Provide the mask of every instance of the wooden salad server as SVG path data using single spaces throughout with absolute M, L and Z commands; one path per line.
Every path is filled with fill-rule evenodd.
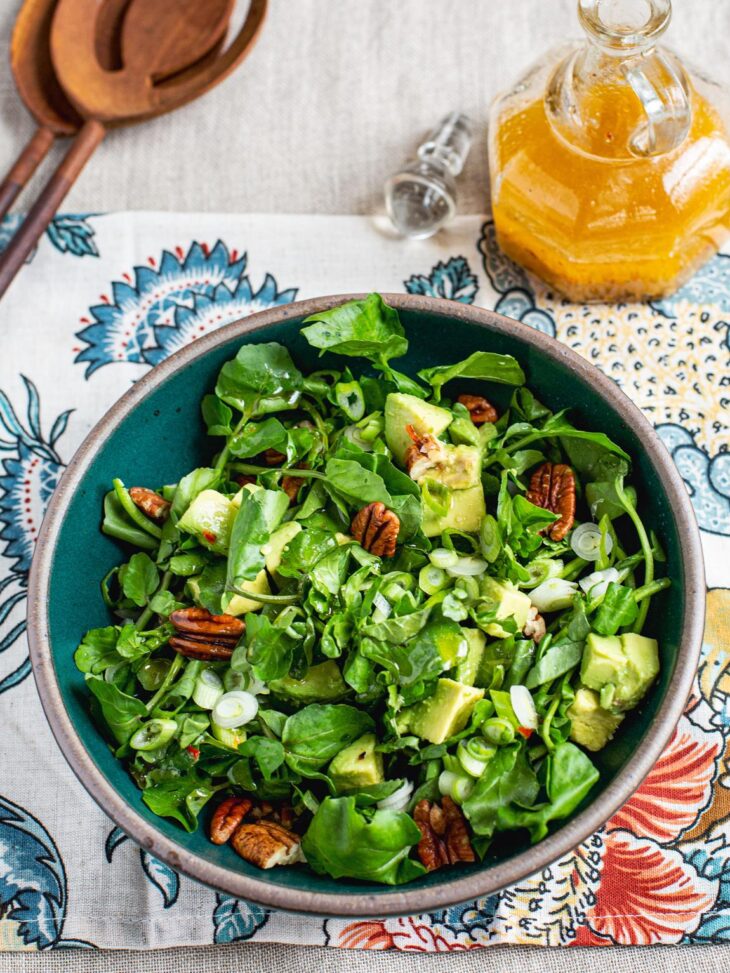
M 140 121 L 171 111 L 205 93 L 235 69 L 249 53 L 260 31 L 269 0 L 252 0 L 240 30 L 226 47 L 218 44 L 227 26 L 233 0 L 130 0 L 120 15 L 112 46 L 118 53 L 117 66 L 110 70 L 98 53 L 98 16 L 104 5 L 103 0 L 58 0 L 51 23 L 50 38 L 51 58 L 58 82 L 82 122 L 74 141 L 0 259 L 0 298 L 41 236 L 67 192 L 110 126 Z
M 10 46 L 11 68 L 17 89 L 25 105 L 38 124 L 37 129 L 0 184 L 0 220 L 7 213 L 20 192 L 48 152 L 56 137 L 73 135 L 83 122 L 68 101 L 53 71 L 50 52 L 50 30 L 56 0 L 25 0 L 16 19 Z M 109 70 L 114 67 L 114 42 L 120 17 L 130 0 L 107 0 L 99 13 L 96 31 L 98 57 Z

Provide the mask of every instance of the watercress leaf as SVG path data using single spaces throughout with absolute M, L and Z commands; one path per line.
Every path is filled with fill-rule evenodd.
M 121 657 L 116 648 L 118 632 L 116 626 L 107 626 L 100 628 L 92 629 L 85 634 L 81 643 L 74 654 L 74 660 L 77 667 L 82 673 L 91 673 L 95 675 L 102 672 L 107 668 L 122 661 Z
M 377 810 L 367 817 L 358 810 L 356 798 L 352 796 L 337 798 L 325 797 L 302 840 L 302 847 L 308 862 L 315 871 L 336 878 L 347 877 L 393 885 L 405 883 L 425 873 L 424 866 L 408 857 L 411 849 L 421 839 L 420 831 L 411 817 L 403 812 Z
M 558 436 L 574 470 L 583 476 L 598 479 L 612 479 L 615 473 L 626 474 L 630 458 L 626 452 L 603 433 L 577 429 L 561 414 L 556 414 L 547 421 L 541 429 L 545 436 Z
M 273 417 L 269 417 L 258 423 L 249 423 L 237 434 L 230 439 L 228 447 L 232 455 L 239 458 L 251 457 L 263 452 L 268 449 L 273 449 L 286 454 L 288 442 L 287 430 L 279 420 Z
M 260 709 L 258 715 L 260 720 L 280 739 L 287 717 L 285 714 L 273 709 Z
M 410 494 L 391 496 L 390 508 L 397 514 L 400 524 L 398 539 L 399 544 L 416 538 L 421 530 L 423 518 L 423 508 L 421 498 Z
M 369 471 L 358 462 L 348 459 L 331 458 L 327 462 L 325 468 L 325 475 L 330 486 L 351 503 L 362 505 L 367 503 L 379 501 L 387 505 L 391 504 L 391 496 L 381 476 L 374 472 Z
M 510 410 L 517 418 L 532 423 L 550 416 L 552 414 L 551 410 L 538 401 L 529 389 L 525 387 L 520 387 L 514 391 L 510 404 Z
M 570 742 L 559 743 L 547 758 L 545 784 L 549 801 L 532 809 L 528 806 L 504 805 L 498 811 L 499 827 L 505 829 L 528 828 L 533 843 L 542 840 L 547 834 L 549 821 L 563 818 L 572 813 L 584 799 L 599 778 L 599 773 L 586 754 Z
M 601 635 L 614 635 L 620 628 L 632 624 L 638 615 L 638 606 L 634 598 L 633 589 L 610 581 L 602 602 L 592 622 L 593 629 Z
M 171 521 L 175 523 L 181 518 L 194 499 L 204 490 L 214 488 L 220 480 L 220 472 L 212 468 L 197 468 L 186 475 L 179 481 L 173 497 L 171 511 Z
M 399 392 L 412 395 L 422 399 L 426 399 L 430 393 L 426 389 L 407 375 L 394 369 L 389 366 L 376 363 L 376 367 L 378 367 Z
M 247 757 L 253 757 L 265 779 L 270 779 L 276 770 L 284 763 L 285 753 L 284 748 L 280 741 L 261 736 L 254 736 L 247 739 L 238 749 L 239 753 Z
M 219 374 L 215 392 L 220 399 L 242 412 L 261 412 L 260 406 L 264 403 L 264 411 L 276 411 L 268 405 L 277 405 L 279 409 L 292 408 L 297 404 L 304 378 L 295 366 L 287 349 L 276 342 L 251 345 L 245 345 L 240 348 L 235 358 L 224 365 Z M 268 403 L 263 400 L 275 400 Z
M 171 777 L 145 789 L 142 794 L 143 802 L 157 815 L 171 818 L 177 821 L 189 832 L 195 831 L 197 824 L 197 818 L 201 809 L 215 792 L 210 780 L 201 777 L 193 771 L 186 775 Z
M 223 610 L 223 598 L 226 592 L 226 584 L 227 570 L 226 565 L 222 560 L 217 563 L 208 565 L 196 579 L 196 601 L 213 614 L 220 614 Z
M 490 837 L 497 827 L 500 813 L 503 808 L 513 803 L 528 807 L 534 804 L 539 791 L 538 780 L 526 757 L 525 748 L 521 742 L 508 746 L 499 748 L 496 754 L 487 764 L 484 772 L 477 781 L 473 790 L 461 807 L 476 835 Z
M 117 650 L 122 657 L 131 661 L 139 659 L 150 653 L 144 637 L 135 627 L 133 623 L 127 623 L 120 630 L 117 643 Z
M 403 356 L 407 351 L 408 343 L 396 310 L 388 306 L 379 295 L 372 293 L 364 300 L 350 301 L 329 310 L 315 314 L 305 319 L 307 326 L 301 329 L 301 333 L 312 346 L 347 356 L 359 356 L 378 361 Z
M 525 381 L 525 374 L 517 361 L 513 356 L 484 351 L 476 351 L 467 358 L 451 365 L 437 366 L 420 370 L 418 376 L 433 386 L 435 399 L 439 401 L 442 385 L 455 378 L 477 379 L 512 385 L 523 385 Z
M 203 419 L 206 424 L 208 435 L 215 436 L 230 436 L 232 431 L 231 424 L 233 414 L 231 409 L 215 395 L 209 394 L 204 397 L 201 404 L 201 408 Z
M 232 525 L 227 564 L 227 587 L 238 586 L 243 580 L 253 580 L 264 567 L 265 561 L 261 548 L 268 540 L 271 532 L 280 522 L 289 505 L 288 497 L 282 490 L 261 490 L 253 492 L 244 491 L 241 503 Z
M 101 713 L 107 725 L 117 741 L 121 744 L 126 743 L 138 726 L 140 719 L 146 715 L 145 705 L 137 698 L 123 693 L 118 687 L 94 675 L 86 675 L 86 684 L 98 701 Z
M 374 663 L 369 659 L 358 649 L 350 654 L 343 669 L 343 677 L 345 681 L 359 696 L 372 697 L 380 695 L 383 690 L 376 680 L 376 669 Z
M 182 603 L 178 602 L 173 594 L 169 591 L 165 590 L 157 593 L 150 599 L 149 605 L 153 612 L 159 615 L 168 617 L 175 609 L 182 607 Z
M 288 674 L 291 667 L 296 643 L 285 630 L 274 626 L 267 616 L 251 613 L 246 615 L 246 629 L 244 638 L 247 651 L 247 656 L 257 678 L 265 682 L 282 678 Z
M 530 670 L 525 680 L 525 685 L 531 689 L 549 682 L 568 672 L 580 663 L 584 647 L 584 641 L 577 642 L 567 641 L 551 645 L 538 661 Z
M 159 703 L 153 715 L 165 714 L 178 709 L 185 705 L 191 697 L 197 680 L 205 665 L 201 660 L 191 659 L 186 662 L 185 667 L 180 677 L 169 689 Z
M 375 640 L 371 638 L 362 638 L 360 651 L 363 656 L 391 673 L 395 681 L 402 687 L 418 686 L 438 677 L 444 669 L 444 662 L 439 652 L 433 633 L 427 625 L 417 636 L 402 644 L 394 644 Z
M 314 564 L 311 570 L 310 577 L 313 587 L 323 595 L 336 596 L 338 595 L 347 577 L 347 570 L 350 558 L 350 545 L 343 545 L 330 550 Z
M 401 779 L 387 780 L 360 788 L 348 795 L 354 797 L 358 807 L 365 807 L 373 805 L 394 793 L 405 781 Z
M 374 721 L 366 712 L 345 704 L 333 704 L 327 705 L 312 703 L 287 718 L 282 735 L 282 741 L 287 751 L 296 756 L 311 761 L 315 766 L 320 766 L 332 759 L 336 754 L 366 732 L 373 729 Z
M 296 578 L 308 575 L 315 563 L 329 551 L 339 546 L 337 540 L 331 531 L 318 528 L 307 527 L 296 535 L 285 547 L 278 573 L 284 577 Z
M 392 616 L 384 621 L 375 623 L 371 622 L 362 626 L 361 630 L 363 634 L 377 640 L 395 643 L 401 643 L 414 636 L 424 627 L 434 606 L 428 605 L 416 611 L 396 617 Z

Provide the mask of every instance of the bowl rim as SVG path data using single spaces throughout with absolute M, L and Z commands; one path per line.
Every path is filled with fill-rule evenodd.
M 663 700 L 639 746 L 599 799 L 542 841 L 485 870 L 425 888 L 389 887 L 378 893 L 361 892 L 352 894 L 312 891 L 275 884 L 206 861 L 158 831 L 118 794 L 95 764 L 70 719 L 62 699 L 51 652 L 47 611 L 52 563 L 68 497 L 73 493 L 93 460 L 98 442 L 104 440 L 128 414 L 161 384 L 196 359 L 236 337 L 258 333 L 271 325 L 323 311 L 348 300 L 365 298 L 365 294 L 333 294 L 267 309 L 229 324 L 194 341 L 149 371 L 105 413 L 83 440 L 60 479 L 43 520 L 29 578 L 28 636 L 33 673 L 45 714 L 58 745 L 82 785 L 102 809 L 134 841 L 183 874 L 217 890 L 276 909 L 321 916 L 391 916 L 433 911 L 489 895 L 538 871 L 567 854 L 600 827 L 633 794 L 667 745 L 682 713 L 699 660 L 705 613 L 705 581 L 701 539 L 688 493 L 674 462 L 649 421 L 613 381 L 560 341 L 488 309 L 420 295 L 383 293 L 384 300 L 396 308 L 467 321 L 490 331 L 518 338 L 539 352 L 570 367 L 600 395 L 638 435 L 657 474 L 661 477 L 677 529 L 685 572 L 684 619 L 675 666 Z

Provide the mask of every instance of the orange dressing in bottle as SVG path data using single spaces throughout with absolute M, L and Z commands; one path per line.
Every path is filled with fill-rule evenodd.
M 490 124 L 490 160 L 493 212 L 498 242 L 506 254 L 576 301 L 658 298 L 672 292 L 715 252 L 730 233 L 730 138 L 721 112 L 708 96 L 719 95 L 707 81 L 689 78 L 677 58 L 654 44 L 669 22 L 670 0 L 580 0 L 579 13 L 590 43 L 560 49 L 494 104 Z

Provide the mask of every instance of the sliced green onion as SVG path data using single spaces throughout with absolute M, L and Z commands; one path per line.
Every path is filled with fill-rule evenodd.
M 488 742 L 480 736 L 476 736 L 464 741 L 465 748 L 471 756 L 483 763 L 487 762 L 495 756 L 497 751 L 496 746 Z
M 472 777 L 479 778 L 482 774 L 487 764 L 496 753 L 496 748 L 488 744 L 482 738 L 474 738 L 470 740 L 460 740 L 457 749 L 457 757 L 463 771 Z
M 240 670 L 229 668 L 225 673 L 223 679 L 224 688 L 226 692 L 242 690 L 247 690 L 250 679 L 247 674 Z
M 356 381 L 345 383 L 340 382 L 336 384 L 334 390 L 336 402 L 339 407 L 351 421 L 356 422 L 363 418 L 365 411 L 365 402 L 363 393 L 359 383 Z
M 577 583 L 557 577 L 552 577 L 540 584 L 530 592 L 530 600 L 539 612 L 553 612 L 570 607 L 577 590 Z
M 238 690 L 226 693 L 219 697 L 212 710 L 212 716 L 213 722 L 223 729 L 234 729 L 250 722 L 256 715 L 258 711 L 258 701 L 252 693 Z
M 587 561 L 598 561 L 602 554 L 602 539 L 605 555 L 610 554 L 613 546 L 613 540 L 611 536 L 603 532 L 597 523 L 586 522 L 575 528 L 571 535 L 570 544 L 575 555 Z
M 458 578 L 454 587 L 454 595 L 459 598 L 465 601 L 472 602 L 477 601 L 480 595 L 479 582 L 475 577 Z
M 247 735 L 245 730 L 241 728 L 237 728 L 233 729 L 225 728 L 213 721 L 211 724 L 211 732 L 215 739 L 232 749 L 237 749 L 240 744 L 246 741 Z
M 218 674 L 212 669 L 204 669 L 197 678 L 192 696 L 194 702 L 203 709 L 208 710 L 212 710 L 219 698 L 223 696 L 224 692 L 222 680 Z
M 511 744 L 515 737 L 515 732 L 514 727 L 509 720 L 498 717 L 494 717 L 486 720 L 481 726 L 481 732 L 487 741 L 498 746 Z
M 418 582 L 420 588 L 428 595 L 432 595 L 444 588 L 449 583 L 449 579 L 445 571 L 431 563 L 423 567 L 419 573 Z
M 532 695 L 525 685 L 515 685 L 510 688 L 510 701 L 514 712 L 518 722 L 519 726 L 528 730 L 536 730 L 538 726 L 538 715 Z
M 176 720 L 155 718 L 145 723 L 132 735 L 129 744 L 132 749 L 143 751 L 155 750 L 163 746 L 171 740 L 177 730 L 178 726 Z
M 502 543 L 498 524 L 496 519 L 491 515 L 487 514 L 482 521 L 480 529 L 480 546 L 481 552 L 484 557 L 489 563 L 493 563 L 499 555 L 502 548 Z
M 458 563 L 459 556 L 456 551 L 441 547 L 433 549 L 428 556 L 431 564 L 440 569 L 446 569 L 452 567 Z
M 373 598 L 374 611 L 372 617 L 373 622 L 378 623 L 386 620 L 392 614 L 392 603 L 380 592 L 376 592 Z
M 434 479 L 430 478 L 426 478 L 421 484 L 421 491 L 424 504 L 434 513 L 439 517 L 443 517 L 447 515 L 449 509 L 451 497 L 451 492 L 448 487 Z M 415 470 L 411 470 L 412 475 Z
M 159 659 L 149 659 L 141 666 L 137 672 L 137 678 L 143 688 L 148 691 L 156 691 L 162 684 L 169 671 L 172 664 L 170 660 L 158 658 Z
M 583 591 L 593 600 L 600 598 L 604 595 L 610 582 L 618 582 L 620 577 L 619 572 L 616 568 L 610 567 L 601 571 L 597 571 L 587 576 L 580 579 L 578 583 Z
M 474 786 L 474 778 L 465 774 L 459 774 L 449 770 L 443 770 L 438 779 L 438 786 L 440 794 L 450 796 L 454 802 L 460 805 L 468 798 Z
M 536 587 L 551 578 L 560 576 L 564 569 L 564 563 L 561 559 L 543 558 L 536 558 L 525 566 L 529 576 L 528 580 L 520 581 L 518 585 L 520 588 L 528 590 Z
M 377 802 L 377 807 L 381 810 L 404 811 L 409 804 L 413 791 L 413 783 L 408 780 L 403 780 L 400 786 L 388 796 Z
M 487 567 L 487 562 L 481 558 L 474 556 L 464 556 L 459 558 L 456 564 L 446 569 L 448 574 L 453 577 L 475 577 L 484 573 Z

